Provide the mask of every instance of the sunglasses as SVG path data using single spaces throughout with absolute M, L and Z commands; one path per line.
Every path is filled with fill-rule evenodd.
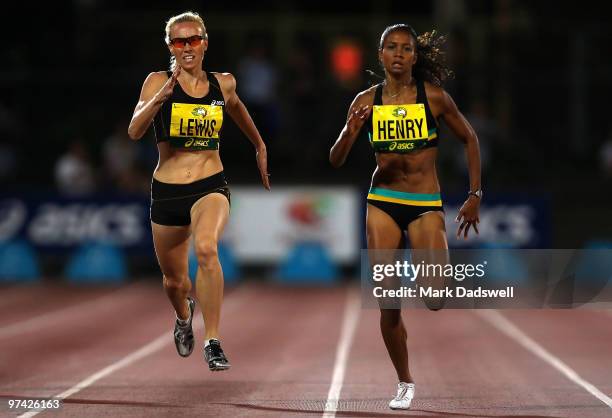
M 187 38 L 178 38 L 171 39 L 169 43 L 176 48 L 181 49 L 185 47 L 188 43 L 191 47 L 196 47 L 202 44 L 202 42 L 204 38 L 199 35 L 195 35 Z

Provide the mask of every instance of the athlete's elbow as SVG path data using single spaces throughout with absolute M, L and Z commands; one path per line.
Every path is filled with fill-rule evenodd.
M 336 155 L 332 152 L 330 152 L 329 161 L 332 167 L 335 168 L 340 168 L 344 163 L 344 159 Z
M 141 139 L 144 133 L 142 132 L 140 132 L 131 125 L 130 125 L 128 129 L 128 135 L 130 139 L 135 141 Z
M 478 143 L 478 139 L 476 133 L 473 129 L 469 129 L 461 135 L 458 135 L 459 140 L 466 146 L 475 145 L 479 144 Z
M 470 136 L 468 141 L 472 144 L 477 147 L 479 146 L 479 141 L 477 135 L 474 133 L 473 132 Z

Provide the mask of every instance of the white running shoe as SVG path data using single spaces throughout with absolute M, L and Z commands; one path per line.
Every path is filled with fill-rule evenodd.
M 389 407 L 392 409 L 409 409 L 415 392 L 415 384 L 411 383 L 400 382 L 398 385 L 397 394 L 395 398 L 389 402 Z

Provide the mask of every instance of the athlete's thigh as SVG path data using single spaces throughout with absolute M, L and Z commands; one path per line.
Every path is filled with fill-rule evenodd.
M 203 238 L 209 238 L 218 241 L 228 220 L 230 207 L 228 199 L 222 193 L 210 193 L 197 201 L 192 207 L 191 211 L 192 231 L 196 240 Z
M 443 211 L 432 211 L 424 214 L 409 224 L 408 229 L 408 234 L 411 244 L 411 259 L 414 264 L 437 265 L 445 265 L 449 263 L 448 247 L 445 228 L 444 215 Z M 450 279 L 445 276 L 440 276 L 436 269 L 432 272 L 419 275 L 416 279 L 417 284 L 422 287 L 438 290 L 443 290 L 449 285 Z M 444 305 L 445 301 L 445 297 L 423 297 L 423 300 L 428 308 L 435 310 L 441 309 Z
M 401 258 L 402 236 L 403 232 L 391 216 L 379 208 L 368 203 L 367 207 L 366 226 L 366 230 L 368 245 L 368 260 L 373 270 L 378 266 L 392 265 Z M 376 298 L 380 308 L 385 312 L 386 309 L 399 309 L 401 305 L 399 298 L 386 297 Z M 397 290 L 401 283 L 396 277 L 386 276 L 375 284 L 377 287 L 381 287 L 385 290 Z
M 179 278 L 188 275 L 188 258 L 190 231 L 189 226 L 170 226 L 160 225 L 152 222 L 153 240 L 158 261 L 163 274 L 168 277 Z
M 407 229 L 410 242 L 411 249 L 448 249 L 448 244 L 446 234 L 444 218 L 444 212 L 440 211 L 434 211 L 425 213 L 409 224 Z
M 368 249 L 388 249 L 390 250 L 399 248 L 402 240 L 402 231 L 390 215 L 379 208 L 368 203 L 367 205 L 366 226 L 366 230 Z

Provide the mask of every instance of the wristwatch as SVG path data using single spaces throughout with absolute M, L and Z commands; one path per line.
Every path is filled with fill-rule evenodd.
M 480 199 L 482 199 L 483 193 L 482 189 L 479 189 L 475 191 L 469 191 L 467 196 L 472 195 Z

